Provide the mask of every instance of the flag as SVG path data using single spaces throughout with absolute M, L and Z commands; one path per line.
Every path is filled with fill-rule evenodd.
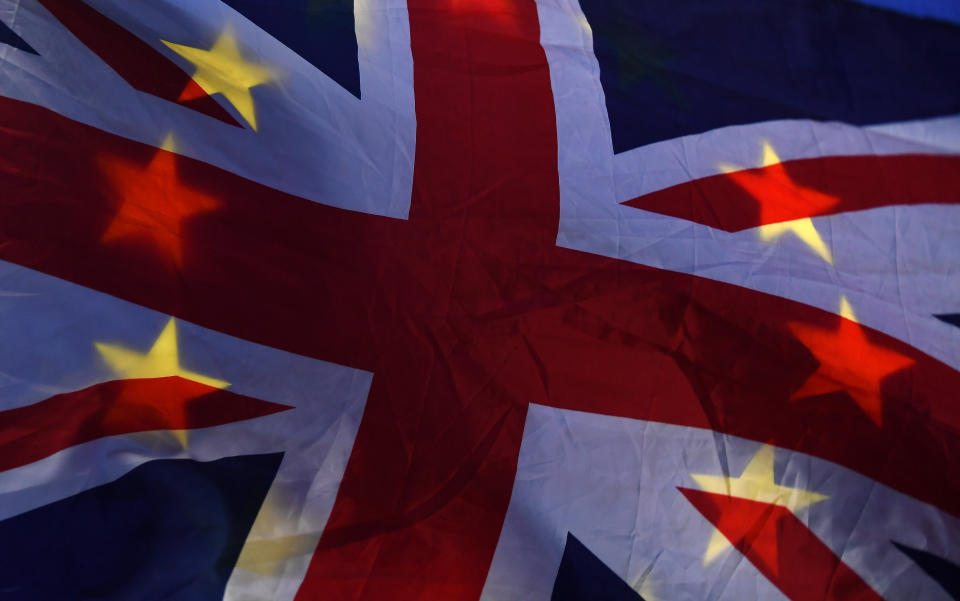
M 960 327 L 960 14 L 950 2 L 811 0 L 646 3 L 615 0 L 253 0 L 0 0 L 0 522 L 2 599 L 475 601 L 943 599 L 960 598 Z

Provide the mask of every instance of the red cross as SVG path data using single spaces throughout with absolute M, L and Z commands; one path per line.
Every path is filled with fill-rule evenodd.
M 812 353 L 789 331 L 788 322 L 838 330 L 841 318 L 807 306 L 736 287 L 555 246 L 559 216 L 556 123 L 550 81 L 533 0 L 409 0 L 418 126 L 413 195 L 409 220 L 395 220 L 331 208 L 271 190 L 200 162 L 178 158 L 180 186 L 214 196 L 221 207 L 183 220 L 182 267 L 157 253 L 158 245 L 130 238 L 100 243 L 118 205 L 116 187 L 96 167 L 103 156 L 116 156 L 148 166 L 157 151 L 14 101 L 0 100 L 0 256 L 193 322 L 271 346 L 371 371 L 375 374 L 363 419 L 335 506 L 297 599 L 474 601 L 480 593 L 510 497 L 527 405 L 533 403 L 709 428 L 828 458 L 960 516 L 960 475 L 947 460 L 960 450 L 960 417 L 950 406 L 951 392 L 960 389 L 958 372 L 889 337 L 867 330 L 871 342 L 914 359 L 914 364 L 883 381 L 884 423 L 879 428 L 843 393 L 791 402 L 791 396 L 819 366 Z M 146 188 L 128 196 L 146 204 L 157 202 Z

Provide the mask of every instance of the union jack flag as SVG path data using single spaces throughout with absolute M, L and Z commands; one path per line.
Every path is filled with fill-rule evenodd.
M 0 575 L 0 600 L 501 601 L 960 599 L 960 34 L 960 11 L 954 2 L 891 0 L 760 0 L 644 2 L 629 0 L 0 0 Z

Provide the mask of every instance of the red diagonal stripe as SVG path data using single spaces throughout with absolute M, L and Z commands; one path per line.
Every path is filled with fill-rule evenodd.
M 73 392 L 61 394 L 31 405 L 0 412 L 0 472 L 36 461 L 72 446 L 109 436 L 156 430 L 174 430 L 210 427 L 260 417 L 287 410 L 292 407 L 260 400 L 173 376 L 164 378 L 109 381 Z
M 46 8 L 84 44 L 96 54 L 135 89 L 182 105 L 232 125 L 240 127 L 239 123 L 221 106 L 194 82 L 191 76 L 162 54 L 134 35 L 81 0 L 38 0 Z
M 692 180 L 624 202 L 628 206 L 699 223 L 730 232 L 734 232 L 767 224 L 803 218 L 896 205 L 945 204 L 960 204 L 960 156 L 926 155 L 890 155 L 886 156 L 833 156 L 786 161 L 774 165 Z
M 881 597 L 829 548 L 786 507 L 740 498 L 684 488 L 678 488 L 684 495 L 754 566 L 792 601 L 883 601 Z

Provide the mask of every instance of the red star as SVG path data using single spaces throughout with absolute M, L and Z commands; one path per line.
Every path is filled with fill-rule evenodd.
M 883 424 L 883 401 L 881 385 L 884 378 L 914 363 L 913 359 L 869 341 L 860 325 L 846 318 L 840 318 L 839 328 L 835 330 L 823 329 L 800 323 L 791 323 L 790 328 L 815 356 L 821 365 L 817 370 L 792 397 L 803 398 L 839 391 L 846 392 L 879 428 Z
M 100 160 L 101 168 L 121 199 L 113 218 L 102 235 L 101 242 L 108 243 L 132 238 L 149 240 L 157 252 L 178 267 L 183 266 L 183 222 L 196 214 L 214 210 L 222 206 L 219 201 L 184 184 L 179 179 L 176 166 L 177 155 L 164 149 L 158 149 L 156 154 L 146 167 L 118 157 L 110 157 Z
M 764 154 L 763 165 L 757 168 L 730 172 L 726 175 L 749 193 L 758 202 L 760 209 L 759 224 L 773 224 L 822 214 L 840 202 L 838 198 L 796 183 L 791 177 L 769 143 L 764 143 Z

